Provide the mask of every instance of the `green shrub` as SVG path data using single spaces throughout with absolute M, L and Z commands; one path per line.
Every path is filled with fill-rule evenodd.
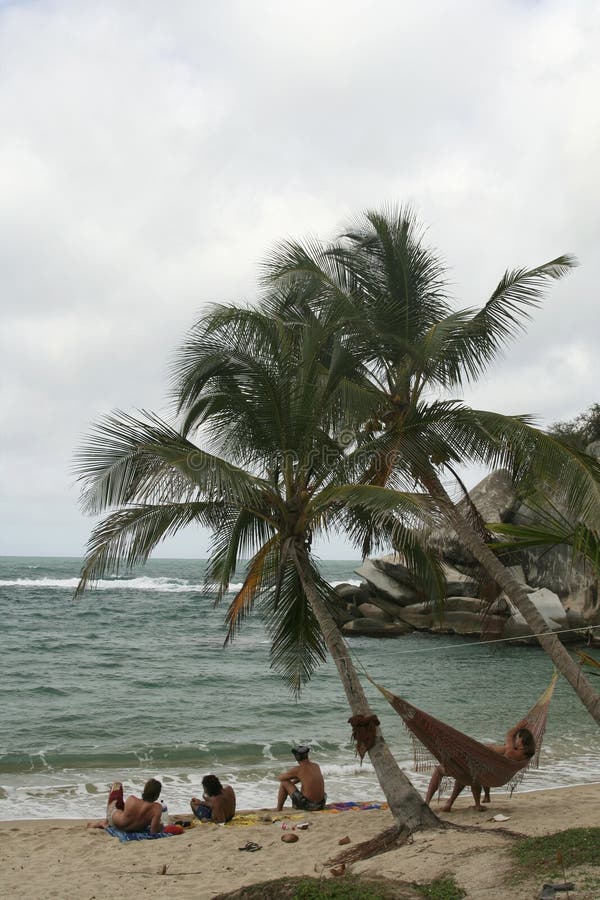
M 460 900 L 466 896 L 465 892 L 458 886 L 452 877 L 445 877 L 447 878 L 438 879 L 427 884 L 415 884 L 413 885 L 417 891 L 430 900 Z
M 552 834 L 520 840 L 511 849 L 512 856 L 518 867 L 517 874 L 527 877 L 535 874 L 547 880 L 562 880 L 575 867 L 586 866 L 600 866 L 600 828 L 574 828 Z

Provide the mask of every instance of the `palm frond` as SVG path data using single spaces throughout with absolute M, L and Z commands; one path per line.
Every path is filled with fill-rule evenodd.
M 505 347 L 523 330 L 531 315 L 531 310 L 542 302 L 549 281 L 563 278 L 577 263 L 575 257 L 565 254 L 532 269 L 523 268 L 506 271 L 485 305 L 465 319 L 470 310 L 463 310 L 454 322 L 458 326 L 447 342 L 445 353 L 448 364 L 448 376 L 453 384 L 459 384 L 477 379 Z
M 241 560 L 249 559 L 259 552 L 262 546 L 269 543 L 277 532 L 277 521 L 273 518 L 271 509 L 266 503 L 264 507 L 257 510 L 235 507 L 230 507 L 222 517 L 219 528 L 213 532 L 210 554 L 205 575 L 205 583 L 208 590 L 216 595 L 215 605 L 218 605 L 227 591 L 232 578 Z
M 143 420 L 118 412 L 99 421 L 84 445 L 77 453 L 75 471 L 83 485 L 82 500 L 86 512 L 96 513 L 121 504 L 162 502 L 166 499 L 214 499 L 219 501 L 227 498 L 250 505 L 262 491 L 271 489 L 267 483 L 219 457 L 205 451 L 183 437 L 174 429 L 157 417 L 150 414 Z
M 316 669 L 326 658 L 324 641 L 318 623 L 310 606 L 306 599 L 297 571 L 291 563 L 286 562 L 276 604 L 274 594 L 269 594 L 261 604 L 261 610 L 272 641 L 271 656 L 271 664 L 273 669 L 282 675 L 293 694 L 297 696 Z M 313 578 L 317 589 L 325 599 L 329 600 L 331 588 L 322 579 L 316 568 L 313 568 Z
M 217 529 L 223 514 L 223 507 L 215 502 L 193 502 L 187 501 L 180 503 L 168 503 L 156 505 L 140 504 L 116 511 L 95 526 L 86 549 L 84 563 L 75 594 L 76 598 L 93 582 L 110 573 L 117 572 L 123 567 L 128 568 L 146 561 L 151 553 L 164 538 L 174 535 L 193 522 Z
M 247 571 L 243 584 L 231 603 L 227 611 L 226 618 L 228 629 L 224 644 L 227 645 L 234 637 L 253 608 L 256 598 L 261 592 L 273 590 L 272 577 L 274 569 L 272 559 L 275 552 L 278 559 L 279 542 L 278 537 L 274 536 L 261 547 L 248 564 Z

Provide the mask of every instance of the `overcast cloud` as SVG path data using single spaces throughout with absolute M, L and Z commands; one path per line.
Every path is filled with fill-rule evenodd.
M 92 523 L 81 516 L 70 468 L 75 449 L 92 420 L 113 408 L 166 410 L 168 365 L 175 347 L 208 301 L 252 298 L 261 257 L 281 238 L 317 233 L 326 238 L 357 211 L 391 202 L 411 203 L 451 267 L 454 294 L 462 306 L 482 303 L 506 267 L 538 264 L 566 251 L 577 254 L 582 266 L 554 288 L 524 336 L 467 398 L 478 407 L 537 414 L 541 424 L 570 418 L 600 399 L 597 286 L 600 282 L 597 215 L 600 208 L 600 6 L 595 0 L 570 2 L 368 0 L 196 2 L 31 1 L 0 4 L 0 251 L 2 387 L 1 391 L 0 554 L 81 555 Z M 207 539 L 198 531 L 164 545 L 159 555 L 206 555 Z M 328 558 L 355 555 L 340 543 L 321 549 Z

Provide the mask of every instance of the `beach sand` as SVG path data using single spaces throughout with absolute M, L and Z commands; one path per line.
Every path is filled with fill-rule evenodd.
M 121 843 L 101 830 L 90 829 L 80 820 L 19 820 L 0 823 L 1 894 L 5 897 L 68 900 L 137 900 L 141 898 L 205 898 L 249 884 L 283 876 L 330 874 L 325 860 L 359 842 L 370 839 L 393 822 L 388 811 L 376 810 L 303 814 L 301 820 L 311 822 L 308 830 L 298 832 L 297 843 L 282 843 L 282 821 L 220 827 L 206 824 L 187 829 L 183 835 L 160 840 Z M 529 836 L 546 834 L 572 827 L 600 826 L 600 783 L 548 791 L 520 792 L 512 797 L 493 793 L 490 808 L 481 814 L 475 811 L 470 797 L 459 798 L 451 814 L 440 813 L 441 819 L 461 825 L 480 826 L 485 832 L 446 829 L 419 833 L 407 845 L 349 867 L 349 871 L 408 882 L 427 882 L 450 873 L 473 900 L 538 897 L 542 886 L 538 881 L 507 886 L 504 880 L 509 868 L 507 850 L 511 843 L 503 829 Z M 572 898 L 600 899 L 600 867 L 597 884 L 570 893 Z M 262 845 L 258 852 L 238 851 L 249 840 Z M 498 813 L 510 818 L 500 825 L 489 820 Z M 577 883 L 577 872 L 567 871 L 567 878 Z M 339 840 L 349 835 L 351 843 L 340 847 Z M 298 823 L 297 815 L 287 825 Z

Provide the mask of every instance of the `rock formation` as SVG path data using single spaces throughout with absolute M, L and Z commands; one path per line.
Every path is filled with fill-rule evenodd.
M 397 553 L 366 561 L 355 572 L 363 579 L 359 586 L 344 584 L 336 589 L 339 600 L 333 614 L 345 635 L 393 636 L 416 630 L 496 637 L 509 637 L 536 643 L 527 624 L 505 595 L 490 596 L 476 565 L 449 525 L 428 532 L 427 541 L 441 560 L 446 586 L 443 607 L 437 610 L 420 591 L 411 574 Z M 597 576 L 590 565 L 578 560 L 574 562 L 569 547 L 560 546 L 550 549 L 531 549 L 511 554 L 511 572 L 530 590 L 530 597 L 552 630 L 561 633 L 561 640 L 582 640 L 587 629 L 600 624 L 600 610 Z M 535 514 L 520 502 L 509 475 L 504 471 L 497 471 L 488 476 L 470 492 L 469 497 L 484 522 L 531 522 Z M 470 504 L 464 499 L 460 504 L 466 512 Z

